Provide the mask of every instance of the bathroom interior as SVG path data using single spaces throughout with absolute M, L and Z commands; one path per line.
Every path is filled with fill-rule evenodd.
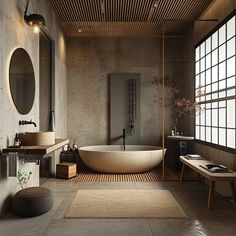
M 236 96 L 235 92 L 236 0 L 81 0 L 13 0 L 0 2 L 0 177 L 0 235 L 164 235 L 235 235 L 236 169 Z M 214 163 L 221 171 L 214 173 L 198 164 Z M 30 209 L 29 196 L 37 203 Z

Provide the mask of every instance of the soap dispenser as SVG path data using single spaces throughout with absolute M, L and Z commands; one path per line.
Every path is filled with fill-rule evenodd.
M 14 139 L 14 146 L 15 148 L 19 148 L 20 146 L 20 142 L 17 132 Z

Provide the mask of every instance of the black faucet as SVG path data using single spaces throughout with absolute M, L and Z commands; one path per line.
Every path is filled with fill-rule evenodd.
M 127 130 L 123 129 L 122 140 L 123 138 L 123 148 L 125 151 L 125 143 L 126 135 L 126 131 Z
M 32 124 L 36 127 L 37 127 L 36 123 L 31 120 L 29 121 L 24 120 L 20 120 L 19 123 L 19 125 L 23 125 Z

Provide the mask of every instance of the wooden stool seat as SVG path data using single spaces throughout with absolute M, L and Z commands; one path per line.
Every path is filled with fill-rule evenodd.
M 56 174 L 57 178 L 64 178 L 68 179 L 76 176 L 77 172 L 76 171 L 76 163 L 62 162 L 64 163 L 57 164 L 56 167 Z

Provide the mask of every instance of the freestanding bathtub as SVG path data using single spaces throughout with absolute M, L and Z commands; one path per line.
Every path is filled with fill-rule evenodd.
M 153 168 L 159 164 L 162 160 L 166 150 L 156 146 L 136 145 L 126 145 L 126 150 L 124 151 L 122 145 L 97 145 L 95 146 L 87 146 L 79 148 L 79 153 L 83 161 L 87 166 L 95 171 L 99 172 L 108 173 L 138 173 L 147 171 Z

